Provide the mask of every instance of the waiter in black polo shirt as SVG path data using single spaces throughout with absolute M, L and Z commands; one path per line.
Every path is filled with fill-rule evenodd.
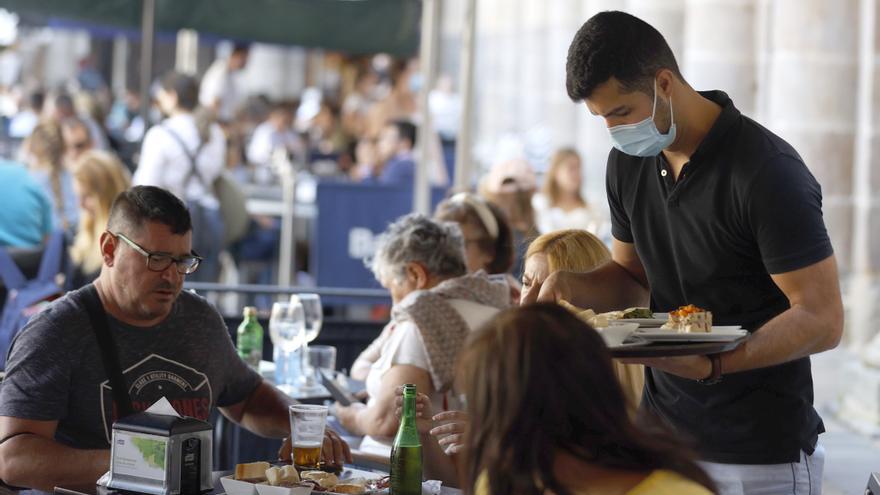
M 704 465 L 723 493 L 820 493 L 824 453 L 817 437 L 825 428 L 813 405 L 810 355 L 836 347 L 842 334 L 843 314 L 836 263 L 821 214 L 821 188 L 791 145 L 741 113 L 723 91 L 696 92 L 683 78 L 671 51 L 661 34 L 642 20 L 622 12 L 603 12 L 586 21 L 569 48 L 566 83 L 569 96 L 605 120 L 614 145 L 607 162 L 607 192 L 612 216 L 613 260 L 589 273 L 554 272 L 530 299 L 570 301 L 578 306 L 603 311 L 649 304 L 654 311 L 668 311 L 689 303 L 712 311 L 717 325 L 740 324 L 752 332 L 751 338 L 737 349 L 723 355 L 648 359 L 643 407 L 695 440 Z

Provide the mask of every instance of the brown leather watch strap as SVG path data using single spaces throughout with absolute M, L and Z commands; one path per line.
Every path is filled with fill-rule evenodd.
M 720 354 L 707 355 L 711 362 L 711 372 L 709 376 L 697 381 L 700 383 L 706 385 L 712 385 L 721 381 L 722 377 L 722 363 Z

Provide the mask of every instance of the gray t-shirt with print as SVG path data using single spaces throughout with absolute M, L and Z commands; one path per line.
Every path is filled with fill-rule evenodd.
M 60 298 L 31 320 L 15 339 L 9 353 L 5 378 L 0 387 L 0 415 L 33 420 L 58 420 L 56 440 L 72 447 L 88 449 L 109 448 L 110 429 L 116 416 L 110 387 L 93 330 L 83 303 L 83 288 Z M 136 411 L 144 410 L 162 397 L 166 397 L 180 414 L 206 420 L 214 407 L 233 405 L 246 399 L 263 379 L 239 358 L 221 316 L 201 297 L 185 291 L 179 295 L 167 319 L 152 327 L 133 327 L 110 317 L 110 326 L 129 393 Z

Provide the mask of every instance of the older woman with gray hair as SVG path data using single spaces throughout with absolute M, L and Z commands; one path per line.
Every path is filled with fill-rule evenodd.
M 485 273 L 467 274 L 462 233 L 457 224 L 437 221 L 420 214 L 410 214 L 397 220 L 380 236 L 376 252 L 371 261 L 371 267 L 378 281 L 391 292 L 393 306 L 390 321 L 381 334 L 357 359 L 352 369 L 352 377 L 365 380 L 369 400 L 367 404 L 336 408 L 336 415 L 341 424 L 352 433 L 366 436 L 390 446 L 391 437 L 397 432 L 399 419 L 395 414 L 395 389 L 406 383 L 416 384 L 418 391 L 427 394 L 437 411 L 458 408 L 458 395 L 451 390 L 455 363 L 464 341 L 471 330 L 477 328 L 510 303 L 509 292 L 506 283 L 491 281 Z

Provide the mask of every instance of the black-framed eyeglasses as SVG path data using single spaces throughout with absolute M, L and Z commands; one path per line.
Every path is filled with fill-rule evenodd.
M 146 258 L 147 267 L 150 271 L 159 272 L 165 271 L 172 263 L 176 264 L 178 273 L 186 275 L 195 272 L 203 258 L 199 256 L 194 252 L 187 256 L 175 257 L 165 254 L 149 252 L 123 234 L 119 233 L 109 232 L 110 234 L 123 240 L 133 249 Z

